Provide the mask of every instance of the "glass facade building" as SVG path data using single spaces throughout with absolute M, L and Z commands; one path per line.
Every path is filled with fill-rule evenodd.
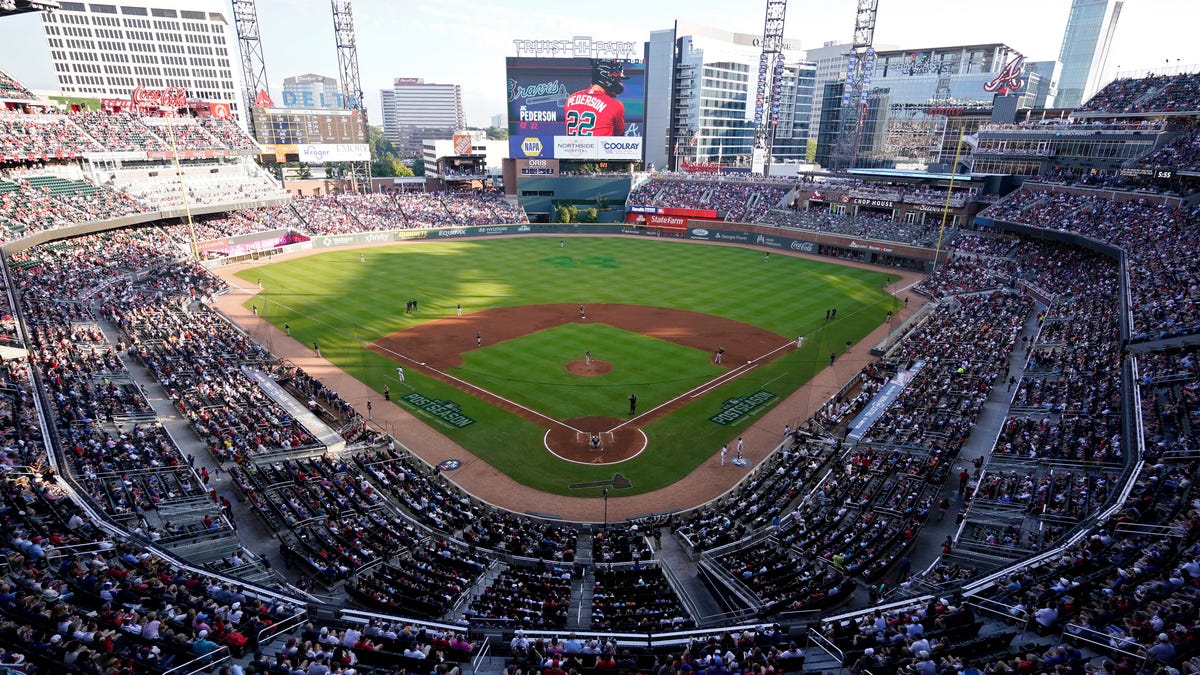
M 1123 0 L 1072 0 L 1059 57 L 1062 67 L 1055 106 L 1065 108 L 1076 108 L 1101 88 L 1104 79 L 1110 47 L 1123 4 Z
M 673 29 L 652 32 L 647 47 L 647 92 L 670 92 L 669 104 L 661 104 L 659 95 L 648 97 L 645 136 L 646 162 L 660 168 L 680 166 L 684 162 L 719 162 L 725 165 L 749 167 L 755 141 L 754 106 L 758 83 L 758 67 L 761 51 L 760 36 L 743 34 L 678 21 Z M 778 123 L 775 128 L 772 161 L 804 161 L 809 136 L 816 70 L 786 38 L 783 52 L 785 64 L 776 99 L 779 104 Z

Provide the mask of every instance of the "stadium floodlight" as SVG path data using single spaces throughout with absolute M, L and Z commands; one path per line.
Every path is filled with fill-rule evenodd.
M 16 4 L 15 0 L 0 0 L 0 10 L 7 11 L 11 12 L 16 10 Z

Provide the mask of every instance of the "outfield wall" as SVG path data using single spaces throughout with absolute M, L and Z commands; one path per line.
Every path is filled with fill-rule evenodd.
M 487 225 L 440 228 L 404 229 L 315 236 L 309 241 L 278 247 L 277 253 L 326 248 L 349 247 L 400 241 L 455 239 L 491 236 L 537 234 L 550 235 L 624 235 L 737 244 L 767 249 L 781 250 L 928 273 L 932 272 L 935 259 L 945 260 L 946 253 L 892 242 L 860 238 L 790 228 L 692 219 L 685 229 L 647 227 L 633 224 L 536 224 Z

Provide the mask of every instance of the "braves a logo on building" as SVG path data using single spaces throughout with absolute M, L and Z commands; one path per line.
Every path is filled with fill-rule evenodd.
M 990 93 L 997 93 L 1004 94 L 1021 90 L 1026 83 L 1021 77 L 1024 56 L 1018 54 L 1000 71 L 994 79 L 983 85 L 984 90 Z

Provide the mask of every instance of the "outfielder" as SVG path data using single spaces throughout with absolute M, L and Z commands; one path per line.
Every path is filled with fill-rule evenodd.
M 624 90 L 623 80 L 627 79 L 623 72 L 624 64 L 615 60 L 594 60 L 592 66 L 591 86 L 571 94 L 564 105 L 564 115 L 566 122 L 566 136 L 623 136 L 625 132 L 625 107 L 617 98 Z

